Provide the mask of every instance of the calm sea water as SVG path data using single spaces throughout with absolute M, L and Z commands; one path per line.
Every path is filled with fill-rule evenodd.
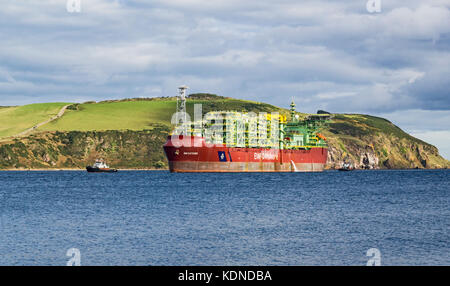
M 369 171 L 308 173 L 212 174 L 173 174 L 163 171 L 124 171 L 114 174 L 91 174 L 71 171 L 43 172 L 0 172 L 0 265 L 65 265 L 69 258 L 66 253 L 69 248 L 78 248 L 81 253 L 81 265 L 365 265 L 368 259 L 365 252 L 372 247 L 380 250 L 382 265 L 450 265 L 450 170 Z

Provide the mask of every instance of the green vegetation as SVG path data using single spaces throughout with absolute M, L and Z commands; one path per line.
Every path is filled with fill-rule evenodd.
M 66 103 L 44 103 L 42 104 L 34 104 L 22 106 L 14 107 L 6 107 L 0 108 L 0 138 L 11 136 L 15 135 L 51 118 L 53 116 L 57 115 L 61 108 L 68 104 Z
M 34 135 L 9 143 L 0 145 L 0 169 L 11 168 L 19 169 L 38 168 L 83 168 L 93 162 L 97 158 L 106 158 L 111 165 L 118 168 L 157 169 L 166 168 L 167 166 L 164 154 L 160 150 L 168 134 L 169 130 L 166 126 L 152 125 L 152 130 L 130 131 L 93 131 L 81 132 L 77 131 L 63 132 L 47 132 Z
M 335 163 L 331 163 L 334 167 L 338 167 L 341 162 L 349 155 L 354 159 L 353 164 L 358 165 L 362 163 L 358 158 L 370 156 L 379 160 L 371 162 L 371 166 L 385 168 L 443 168 L 450 167 L 450 162 L 439 156 L 437 148 L 429 144 L 406 133 L 386 119 L 369 115 L 353 114 L 335 114 L 333 120 L 324 132 L 328 139 L 329 145 L 337 147 L 333 154 Z
M 116 130 L 138 130 L 149 129 L 154 124 L 163 124 L 169 126 L 171 118 L 176 108 L 176 98 L 157 98 L 155 99 L 133 99 L 104 101 L 97 103 L 92 101 L 81 104 L 55 103 L 36 104 L 17 107 L 11 107 L 0 109 L 0 138 L 17 134 L 42 122 L 47 120 L 58 113 L 63 106 L 69 105 L 63 117 L 53 121 L 39 128 L 38 131 L 93 131 Z M 232 110 L 262 112 L 268 112 L 277 111 L 287 115 L 286 110 L 268 104 L 222 97 L 210 94 L 192 94 L 187 103 L 187 111 L 193 119 L 194 104 L 202 104 L 202 110 L 203 114 L 213 110 Z
M 413 141 L 420 144 L 424 144 L 431 145 L 406 133 L 398 127 L 389 121 L 383 118 L 378 117 L 369 115 L 355 114 L 336 114 L 333 121 L 330 125 L 330 132 L 337 134 L 346 134 L 358 137 L 358 136 L 371 135 L 379 133 L 382 133 L 389 136 L 393 136 L 399 139 L 405 139 Z
M 40 123 L 48 120 L 57 114 L 63 106 L 68 105 L 67 109 L 62 117 L 44 125 L 38 128 L 37 131 L 94 131 L 117 130 L 142 130 L 152 128 L 152 124 L 162 124 L 171 127 L 170 120 L 176 108 L 176 98 L 160 98 L 142 99 L 111 100 L 97 103 L 92 101 L 81 104 L 77 103 L 52 103 L 36 104 L 14 107 L 0 107 L 0 139 L 18 134 Z M 287 114 L 286 110 L 268 104 L 222 97 L 211 94 L 191 94 L 187 103 L 187 111 L 193 119 L 194 104 L 202 104 L 202 113 L 218 110 L 228 110 L 262 112 L 268 112 L 277 111 L 283 114 Z
M 173 97 L 166 99 L 153 100 L 131 99 L 120 101 L 106 101 L 98 103 L 94 103 L 74 104 L 68 107 L 67 111 L 63 117 L 39 128 L 42 131 L 82 131 L 125 130 L 141 130 L 151 128 L 152 124 L 162 124 L 170 126 L 171 119 L 176 109 L 176 101 Z M 194 116 L 194 104 L 202 104 L 202 113 L 204 114 L 210 111 L 225 110 L 262 112 L 268 112 L 277 111 L 283 114 L 287 114 L 286 110 L 268 104 L 242 100 L 226 98 L 209 94 L 194 94 L 189 96 L 187 103 L 187 110 L 193 120 Z
M 221 98 L 214 100 L 187 100 L 187 111 L 193 119 L 194 105 L 197 104 L 202 104 L 202 113 L 205 114 L 211 111 L 223 111 L 221 110 L 229 111 L 252 112 L 258 113 L 261 112 L 268 112 L 266 113 L 275 112 L 286 115 L 290 113 L 286 110 L 269 104 L 255 102 L 251 101 L 234 99 L 222 99 Z
M 150 128 L 152 124 L 157 123 L 168 124 L 172 114 L 176 106 L 176 101 L 120 101 L 118 102 L 88 103 L 78 105 L 68 109 L 63 117 L 48 124 L 39 129 L 42 131 L 84 131 L 107 130 L 141 130 Z

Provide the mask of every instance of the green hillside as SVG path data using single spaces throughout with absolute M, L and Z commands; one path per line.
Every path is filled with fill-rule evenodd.
M 42 131 L 84 131 L 107 130 L 139 130 L 148 129 L 154 123 L 159 123 L 168 124 L 172 114 L 176 107 L 176 101 L 171 100 L 167 101 L 153 101 L 132 101 L 110 102 L 79 104 L 70 105 L 63 117 L 39 128 Z
M 34 104 L 22 106 L 12 107 L 4 107 L 0 108 L 0 138 L 2 138 L 15 135 L 44 121 L 49 119 L 57 114 L 67 103 L 43 103 L 41 104 Z
M 161 124 L 170 126 L 171 118 L 176 109 L 176 99 L 172 98 L 155 98 L 157 99 L 141 100 L 137 99 L 133 100 L 111 101 L 95 103 L 75 104 L 70 106 L 63 117 L 48 124 L 40 128 L 41 131 L 93 131 L 116 130 L 142 130 L 152 128 L 152 124 Z M 237 110 L 242 111 L 269 112 L 276 110 L 283 112 L 287 111 L 268 104 L 258 103 L 249 101 L 226 98 L 216 96 L 209 101 L 205 97 L 193 95 L 187 102 L 187 110 L 193 118 L 194 104 L 202 104 L 202 113 L 206 113 L 213 110 Z
M 167 168 L 167 163 L 162 148 L 166 137 L 172 128 L 170 121 L 176 107 L 176 98 L 164 98 L 113 100 L 96 103 L 94 102 L 80 104 L 52 103 L 0 108 L 0 169 L 57 168 L 82 168 L 98 157 L 103 157 L 114 166 L 118 168 Z M 359 168 L 449 168 L 450 163 L 439 155 L 437 148 L 406 133 L 386 119 L 367 115 L 353 114 L 333 114 L 333 119 L 323 132 L 329 144 L 328 168 L 339 168 L 344 161 L 349 161 Z M 203 113 L 215 110 L 226 110 L 262 112 L 277 112 L 288 115 L 290 111 L 268 104 L 223 97 L 210 94 L 195 94 L 189 96 L 187 103 L 188 112 L 192 115 L 194 104 L 202 104 Z M 53 120 L 38 128 L 32 129 L 32 133 L 16 138 L 10 137 L 52 118 Z M 69 105 L 61 118 L 54 117 L 65 105 Z

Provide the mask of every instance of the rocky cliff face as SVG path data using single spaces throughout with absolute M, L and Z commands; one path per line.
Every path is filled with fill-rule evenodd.
M 0 169 L 39 169 L 84 168 L 92 163 L 98 158 L 103 158 L 113 167 L 117 168 L 144 169 L 163 169 L 167 167 L 166 159 L 162 149 L 170 128 L 163 126 L 155 126 L 152 130 L 132 131 L 112 131 L 90 132 L 52 132 L 38 133 L 19 140 L 0 144 Z
M 329 149 L 327 168 L 334 169 L 341 167 L 345 161 L 351 164 L 358 169 L 389 169 L 398 168 L 402 169 L 409 168 L 446 168 L 450 167 L 449 162 L 440 156 L 437 148 L 429 144 L 409 135 L 393 124 L 385 119 L 364 115 L 336 115 L 335 117 L 324 132 L 328 137 Z
M 341 167 L 345 162 L 358 169 L 379 169 L 379 158 L 371 148 L 354 150 L 354 152 L 359 152 L 358 156 L 350 156 L 343 150 L 337 146 L 329 145 L 327 164 L 327 169 L 337 169 Z
M 331 143 L 329 149 L 327 167 L 331 169 L 336 169 L 342 166 L 345 162 L 349 163 L 358 169 L 372 169 L 413 168 L 449 168 L 448 162 L 439 155 L 436 148 L 420 144 L 407 142 L 394 143 L 388 140 L 382 141 L 380 145 L 373 144 L 371 139 L 368 139 L 365 147 L 349 144 L 343 146 Z

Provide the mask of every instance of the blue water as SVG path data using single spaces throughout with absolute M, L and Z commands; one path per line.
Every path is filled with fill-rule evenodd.
M 365 252 L 371 248 L 378 248 L 381 254 L 381 265 L 450 265 L 450 170 L 409 170 L 405 171 L 369 171 L 308 173 L 212 174 L 173 174 L 163 171 L 124 171 L 114 174 L 91 174 L 71 171 L 41 172 L 0 172 L 0 265 L 66 265 L 68 258 L 65 254 L 69 248 L 77 248 L 81 251 L 81 265 L 365 265 L 368 259 Z

